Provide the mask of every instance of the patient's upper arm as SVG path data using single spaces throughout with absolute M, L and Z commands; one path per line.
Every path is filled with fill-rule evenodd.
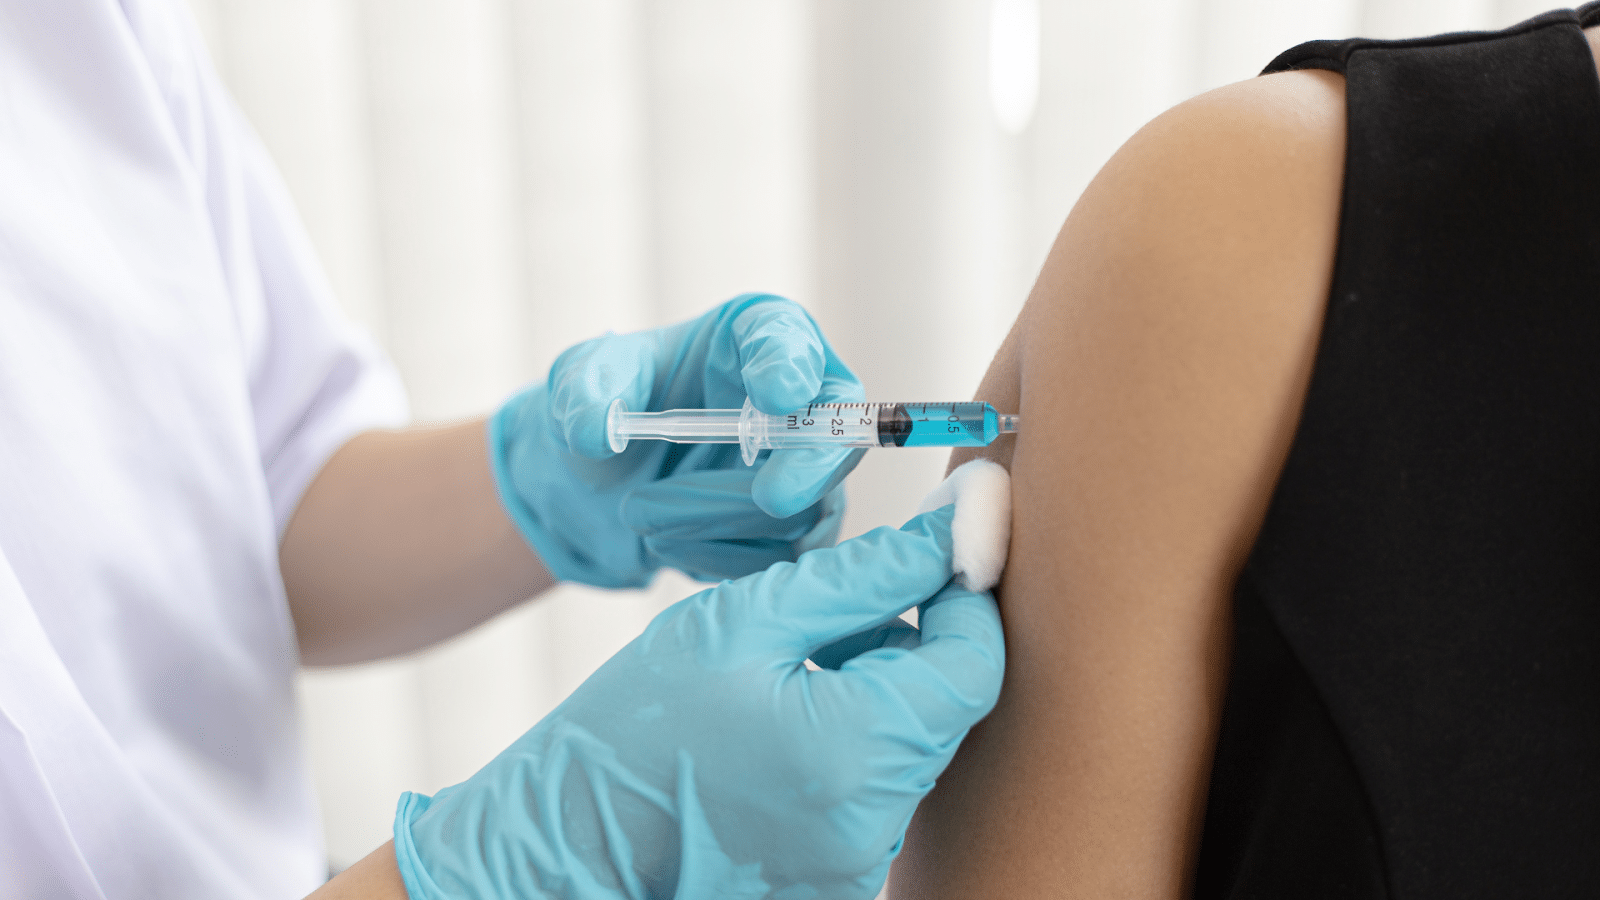
M 993 449 L 1014 476 L 1014 542 L 1000 594 L 1008 644 L 1006 681 L 999 706 L 972 734 L 917 816 L 890 885 L 894 897 L 1018 896 L 1177 897 L 1186 891 L 1226 671 L 1229 592 L 1257 530 L 1291 439 L 1311 367 L 1333 263 L 1343 162 L 1343 82 L 1337 76 L 1314 71 L 1264 77 L 1196 98 L 1152 122 L 1117 154 L 1087 190 L 1065 225 L 1017 324 L 978 395 L 1022 415 L 1019 438 Z

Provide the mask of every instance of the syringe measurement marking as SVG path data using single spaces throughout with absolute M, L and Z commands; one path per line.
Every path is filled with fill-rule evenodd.
M 863 402 L 838 402 L 831 404 L 822 404 L 819 409 L 824 411 L 831 407 L 836 415 L 830 417 L 830 433 L 835 436 L 843 436 L 846 423 L 843 417 L 845 409 L 858 409 L 865 410 L 894 404 Z M 819 408 L 817 404 L 808 404 L 804 419 L 800 418 L 799 414 L 787 416 L 785 423 L 786 430 L 799 430 L 804 427 L 812 427 L 817 424 L 816 419 Z M 947 433 L 958 434 L 963 431 L 962 418 L 959 414 L 950 414 L 945 419 Z M 928 410 L 929 404 L 925 403 L 919 405 L 920 418 L 913 420 L 918 422 L 927 423 L 934 421 Z M 862 416 L 858 419 L 860 426 L 869 427 L 875 424 L 871 416 Z
M 843 427 L 846 423 L 842 417 L 844 408 L 867 408 L 882 405 L 865 402 L 847 403 L 832 403 L 836 415 L 830 418 L 830 433 L 835 436 L 844 436 Z M 799 430 L 802 426 L 807 427 L 815 425 L 814 414 L 816 404 L 808 404 L 805 419 L 801 420 L 798 415 L 790 415 L 786 417 L 785 430 Z M 864 416 L 859 419 L 860 426 L 873 426 L 873 418 Z M 823 409 L 828 407 L 824 404 Z

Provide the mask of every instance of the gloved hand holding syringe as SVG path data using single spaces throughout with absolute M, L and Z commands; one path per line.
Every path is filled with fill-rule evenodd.
M 655 412 L 630 412 L 620 398 L 611 405 L 606 424 L 610 449 L 621 453 L 631 440 L 663 440 L 681 443 L 740 443 L 744 462 L 752 465 L 761 450 L 830 447 L 985 447 L 999 436 L 1017 432 L 1019 416 L 998 413 L 990 404 L 976 401 L 954 402 L 867 402 L 814 404 L 782 414 L 761 413 L 747 400 L 742 409 L 678 409 Z

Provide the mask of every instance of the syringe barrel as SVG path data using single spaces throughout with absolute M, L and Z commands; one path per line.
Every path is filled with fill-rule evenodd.
M 743 459 L 748 464 L 752 464 L 761 450 L 827 447 L 854 447 L 869 448 L 881 445 L 876 424 L 875 404 L 840 404 L 814 405 L 788 413 L 777 415 L 761 413 L 747 399 L 741 411 L 739 437 Z
M 752 463 L 760 450 L 811 447 L 985 447 L 1000 434 L 1016 431 L 1017 416 L 1002 417 L 986 402 L 837 403 L 817 404 L 779 416 L 760 413 L 747 400 L 741 413 L 740 444 L 746 463 Z
M 751 465 L 762 450 L 830 447 L 845 448 L 898 447 L 982 447 L 1001 434 L 1017 431 L 1017 416 L 999 416 L 990 404 L 979 402 L 845 403 L 812 404 L 802 409 L 776 415 L 759 412 L 747 399 L 742 409 L 682 410 L 630 414 L 620 400 L 614 402 L 607 418 L 607 435 L 613 451 L 620 452 L 635 438 L 692 443 L 740 443 L 743 459 Z

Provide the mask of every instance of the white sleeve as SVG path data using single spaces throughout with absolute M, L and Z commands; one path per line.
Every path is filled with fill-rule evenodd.
M 341 314 L 285 189 L 263 147 L 247 127 L 241 127 L 249 231 L 260 289 L 261 329 L 252 357 L 251 392 L 257 440 L 280 536 L 304 491 L 329 457 L 355 434 L 372 428 L 400 426 L 409 418 L 406 398 L 396 371 L 371 338 Z
M 217 77 L 196 27 L 186 15 L 161 15 L 173 7 L 149 2 L 129 5 L 130 17 L 166 95 L 178 139 L 193 164 L 211 219 L 219 260 L 232 297 L 249 366 L 249 386 L 257 443 L 280 536 L 309 482 L 339 447 L 362 430 L 403 425 L 410 415 L 398 373 L 372 339 L 342 314 L 288 193 L 265 148 Z

